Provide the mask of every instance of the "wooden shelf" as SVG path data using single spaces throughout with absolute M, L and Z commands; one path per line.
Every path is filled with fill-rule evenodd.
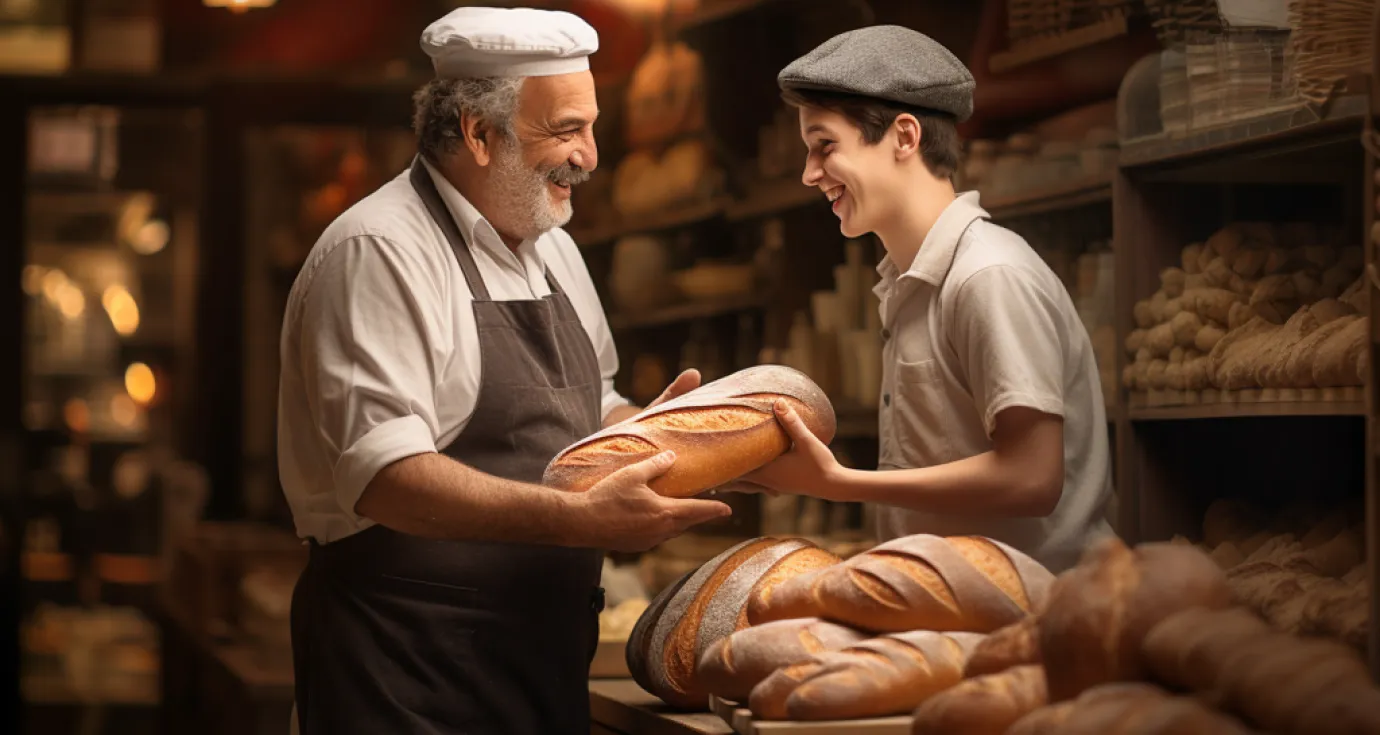
M 994 219 L 1008 219 L 1067 210 L 1090 204 L 1110 203 L 1112 195 L 1111 172 L 1069 181 L 1059 185 L 1001 197 L 992 197 L 988 202 L 983 202 L 983 206 Z
M 622 330 L 651 327 L 724 315 L 763 308 L 766 304 L 760 294 L 753 293 L 730 299 L 710 301 L 691 301 L 643 313 L 629 314 L 613 314 L 608 317 L 610 328 L 614 330 Z
M 1364 416 L 1363 388 L 1358 387 L 1295 390 L 1284 392 L 1275 390 L 1209 391 L 1199 394 L 1168 391 L 1156 391 L 1149 394 L 1138 392 L 1131 394 L 1128 418 L 1133 421 L 1305 416 Z
M 1243 120 L 1178 136 L 1161 136 L 1122 143 L 1119 166 L 1127 172 L 1152 174 L 1158 171 L 1190 168 L 1213 167 L 1203 178 L 1214 177 L 1230 166 L 1233 180 L 1261 181 L 1263 177 L 1301 184 L 1316 176 L 1319 148 L 1341 148 L 1340 155 L 1354 158 L 1360 151 L 1359 135 L 1368 103 L 1364 95 L 1340 97 L 1320 116 L 1302 107 Z M 1286 163 L 1290 156 L 1310 165 L 1293 166 Z
M 805 186 L 797 177 L 775 181 L 763 182 L 753 187 L 753 191 L 747 198 L 728 204 L 725 211 L 726 218 L 731 221 L 740 221 L 757 217 L 773 215 L 794 209 L 814 205 L 827 205 L 827 200 L 818 188 Z
M 1022 66 L 1127 35 L 1128 25 L 1126 18 L 1118 16 L 1052 36 L 1037 38 L 992 55 L 989 61 L 989 71 L 993 74 L 1003 74 Z
M 578 247 L 584 248 L 614 241 L 626 235 L 656 232 L 700 223 L 722 215 L 728 200 L 721 198 L 691 205 L 617 220 L 590 227 L 573 229 L 567 231 Z
M 678 712 L 641 688 L 631 679 L 591 680 L 589 684 L 590 714 L 591 722 L 610 732 L 644 735 L 732 735 L 733 731 L 721 718 L 710 712 Z

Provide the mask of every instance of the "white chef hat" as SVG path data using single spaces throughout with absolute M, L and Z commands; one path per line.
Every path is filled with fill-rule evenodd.
M 426 28 L 421 37 L 421 48 L 431 57 L 437 77 L 455 78 L 545 76 L 578 72 L 589 69 L 588 57 L 598 49 L 598 33 L 587 22 L 572 13 L 524 8 L 461 7 L 449 13 Z

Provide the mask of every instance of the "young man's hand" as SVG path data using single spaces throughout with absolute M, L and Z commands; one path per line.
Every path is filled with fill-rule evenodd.
M 830 449 L 808 429 L 795 411 L 783 401 L 777 401 L 774 408 L 778 419 L 792 441 L 792 447 L 772 462 L 741 479 L 760 485 L 775 493 L 787 493 L 813 496 L 832 500 L 843 484 L 845 469 L 840 465 Z
M 689 392 L 699 387 L 702 379 L 700 373 L 694 368 L 681 372 L 677 377 L 658 397 L 647 405 L 644 410 L 652 408 L 667 401 Z

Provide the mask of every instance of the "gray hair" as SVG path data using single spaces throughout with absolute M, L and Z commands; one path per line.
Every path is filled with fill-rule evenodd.
M 461 114 L 478 117 L 484 120 L 506 139 L 514 136 L 513 121 L 516 114 L 523 79 L 519 77 L 492 77 L 471 79 L 432 79 L 413 95 L 413 128 L 417 138 L 419 151 L 429 162 L 437 163 L 440 157 L 457 151 L 465 134 L 461 126 Z

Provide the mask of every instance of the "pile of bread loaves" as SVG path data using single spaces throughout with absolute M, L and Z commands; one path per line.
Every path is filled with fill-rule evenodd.
M 1370 595 L 1366 562 L 1363 503 L 1327 510 L 1311 501 L 1288 506 L 1272 518 L 1259 507 L 1243 500 L 1229 499 L 1214 502 L 1205 512 L 1200 547 L 1225 571 L 1227 583 L 1237 601 L 1249 607 L 1281 632 L 1336 638 L 1364 654 L 1368 647 Z M 1188 540 L 1176 537 L 1175 541 L 1188 544 Z
M 1224 571 L 1204 551 L 1190 544 L 1153 543 L 1131 548 L 1112 537 L 1089 549 L 1078 566 L 1056 577 L 1023 554 L 989 538 L 919 535 L 898 538 L 844 561 L 801 539 L 757 538 L 733 547 L 659 593 L 635 625 L 627 650 L 628 667 L 639 685 L 677 708 L 704 710 L 713 696 L 748 707 L 759 720 L 840 720 L 912 714 L 915 735 L 1010 733 L 1347 733 L 1380 732 L 1380 695 L 1357 651 L 1338 642 L 1282 633 L 1236 602 Z
M 1202 243 L 1191 244 L 1182 251 L 1181 264 L 1161 271 L 1159 290 L 1134 305 L 1135 329 L 1126 337 L 1125 348 L 1131 358 L 1122 375 L 1122 383 L 1132 391 L 1301 390 L 1364 386 L 1367 320 L 1362 277 L 1364 251 L 1358 246 L 1340 247 L 1324 243 L 1329 239 L 1316 227 L 1305 223 L 1241 223 L 1227 224 Z

